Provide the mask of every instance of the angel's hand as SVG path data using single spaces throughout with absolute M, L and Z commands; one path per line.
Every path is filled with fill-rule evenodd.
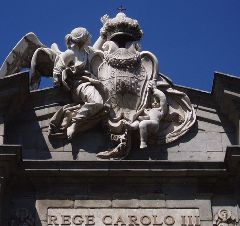
M 146 120 L 150 120 L 150 117 L 148 116 L 139 116 L 138 119 L 140 121 Z
M 156 87 L 156 81 L 154 80 L 150 80 L 148 84 L 148 89 L 151 90 L 155 89 Z
M 97 85 L 101 85 L 102 84 L 99 80 L 95 79 L 89 78 L 89 80 L 92 84 Z

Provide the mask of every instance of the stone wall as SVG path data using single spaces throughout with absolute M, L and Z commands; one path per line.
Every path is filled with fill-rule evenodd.
M 23 147 L 23 159 L 30 159 L 69 160 L 96 160 L 95 154 L 106 149 L 110 148 L 109 141 L 100 124 L 96 129 L 87 132 L 76 137 L 70 142 L 66 139 L 53 139 L 49 140 L 48 135 L 48 129 L 49 121 L 53 114 L 63 105 L 71 102 L 66 93 L 59 89 L 50 88 L 50 89 L 41 90 L 31 93 L 31 97 L 26 101 L 20 113 L 12 118 L 8 121 L 6 142 L 10 144 L 21 144 Z M 196 111 L 197 117 L 197 123 L 189 132 L 177 141 L 166 145 L 153 146 L 146 152 L 140 151 L 138 147 L 139 143 L 137 132 L 133 134 L 134 138 L 131 152 L 128 158 L 133 159 L 145 160 L 150 159 L 155 159 L 175 161 L 190 160 L 197 161 L 219 161 L 224 159 L 227 144 L 228 145 L 235 144 L 235 128 L 228 119 L 224 115 L 220 113 L 213 97 L 210 93 L 183 88 L 179 88 L 189 95 Z
M 27 187 L 22 182 L 18 188 L 12 187 L 11 193 L 9 190 L 10 200 L 9 213 L 8 217 L 13 218 L 17 209 L 28 209 L 34 217 L 36 225 L 47 225 L 48 208 L 68 208 L 70 213 L 72 209 L 86 208 L 97 209 L 101 208 L 116 209 L 116 214 L 119 208 L 123 208 L 126 212 L 130 209 L 168 209 L 170 215 L 172 209 L 195 209 L 199 210 L 200 222 L 202 226 L 208 226 L 213 225 L 214 217 L 220 209 L 227 209 L 236 217 L 236 221 L 239 222 L 239 191 L 230 184 L 221 188 L 221 179 L 216 177 L 202 178 L 198 178 L 188 177 L 184 178 L 174 177 L 170 178 L 166 177 L 117 177 L 113 178 L 109 177 L 70 177 L 44 177 L 32 178 L 32 183 L 29 183 Z M 225 182 L 231 183 L 231 179 L 224 177 Z

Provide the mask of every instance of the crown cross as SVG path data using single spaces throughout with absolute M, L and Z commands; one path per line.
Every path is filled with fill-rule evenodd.
M 125 9 L 122 5 L 117 9 L 119 12 L 123 12 L 126 11 L 126 7 Z

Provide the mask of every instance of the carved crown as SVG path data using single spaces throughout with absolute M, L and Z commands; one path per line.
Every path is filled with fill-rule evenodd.
M 100 31 L 100 35 L 105 39 L 110 40 L 116 35 L 122 34 L 130 36 L 132 40 L 136 41 L 140 40 L 143 35 L 143 32 L 140 27 L 138 21 L 128 17 L 122 12 L 120 12 L 113 18 L 109 18 L 109 16 L 108 15 L 104 15 L 101 19 L 103 26 Z

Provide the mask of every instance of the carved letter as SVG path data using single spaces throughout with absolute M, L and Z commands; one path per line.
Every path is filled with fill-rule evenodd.
M 193 226 L 192 220 L 192 216 L 188 216 L 189 221 L 188 226 Z
M 62 219 L 62 224 L 60 225 L 71 225 L 71 216 L 69 215 L 61 215 Z
M 72 220 L 73 224 L 78 225 L 82 225 L 82 224 L 84 221 L 81 215 L 76 215 L 74 216 L 73 216 Z
M 57 217 L 53 215 L 49 215 L 48 220 L 48 225 L 58 225 L 60 224 L 56 223 L 57 219 Z
M 164 219 L 164 223 L 167 225 L 173 225 L 175 222 L 174 218 L 171 216 L 166 216 Z
M 195 226 L 200 226 L 200 221 L 199 216 L 195 216 L 196 221 Z
M 164 223 L 162 222 L 157 223 L 157 215 L 153 215 L 153 226 L 162 225 Z
M 186 217 L 185 216 L 181 216 L 182 220 L 182 222 L 181 226 L 186 226 Z
M 106 215 L 102 218 L 102 222 L 106 225 L 112 225 L 112 216 L 108 215 Z M 107 217 L 108 218 L 110 219 L 109 222 L 106 222 Z
M 138 223 L 137 222 L 137 217 L 134 215 L 130 215 L 128 216 L 129 220 L 129 226 L 134 226 L 134 225 L 138 226 L 140 224 Z
M 119 222 L 120 224 L 121 225 L 126 225 L 123 220 L 121 216 L 120 215 L 114 225 L 117 225 L 118 226 Z
M 148 216 L 142 216 L 140 219 L 141 224 L 144 224 L 142 225 L 146 226 L 151 224 L 151 218 Z
M 85 216 L 86 218 L 86 225 L 95 225 L 95 223 L 94 218 L 95 220 L 94 215 L 87 215 Z

